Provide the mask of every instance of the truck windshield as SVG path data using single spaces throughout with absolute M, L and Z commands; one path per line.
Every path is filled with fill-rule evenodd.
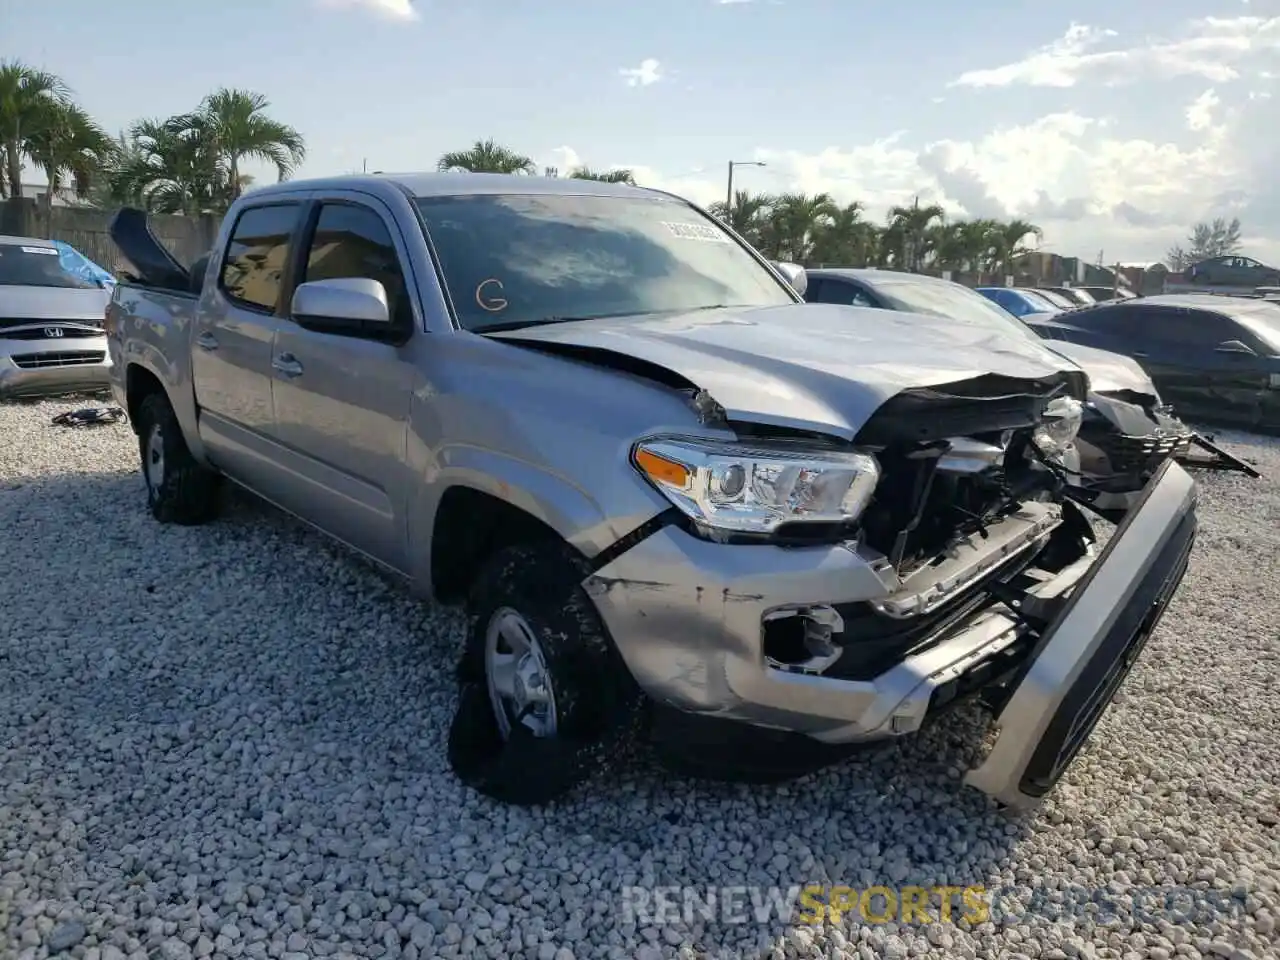
M 771 306 L 795 303 L 788 289 L 715 222 L 686 204 L 663 198 L 531 194 L 527 195 L 465 195 L 424 197 L 417 199 L 461 326 L 474 332 L 570 318 L 597 318 L 706 309 L 723 306 Z
M 25 245 L 18 243 L 0 243 L 0 286 L 25 286 L 90 289 L 101 289 L 104 284 L 77 271 L 69 270 L 63 261 L 57 248 L 43 245 Z

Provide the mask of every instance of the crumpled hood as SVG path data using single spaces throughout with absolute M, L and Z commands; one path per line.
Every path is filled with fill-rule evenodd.
M 1121 391 L 1131 391 L 1159 398 L 1158 393 L 1149 376 L 1139 364 L 1131 358 L 1111 352 L 1070 342 L 1049 340 L 1046 344 L 1075 362 L 1088 374 L 1092 391 L 1103 393 Z
M 71 321 L 91 320 L 101 323 L 111 296 L 111 290 L 105 289 L 0 285 L 0 319 L 60 320 Z
M 903 390 L 956 383 L 990 375 L 1042 383 L 1079 370 L 1074 363 L 1033 338 L 1012 337 L 991 329 L 924 315 L 821 304 L 798 304 L 774 307 L 697 311 L 682 314 L 566 322 L 487 334 L 506 341 L 616 353 L 664 368 L 706 391 L 724 410 L 729 419 L 825 432 L 851 440 L 879 407 Z

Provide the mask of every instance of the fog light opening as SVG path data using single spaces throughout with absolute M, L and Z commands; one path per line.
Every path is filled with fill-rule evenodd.
M 839 660 L 842 650 L 835 638 L 844 631 L 843 620 L 831 606 L 807 606 L 774 610 L 763 617 L 763 650 L 766 662 L 772 668 L 794 673 L 821 674 Z

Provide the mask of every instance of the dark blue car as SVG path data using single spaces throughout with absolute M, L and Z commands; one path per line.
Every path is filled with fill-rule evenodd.
M 1269 433 L 1280 432 L 1280 305 L 1259 299 L 1210 295 L 1164 295 L 1104 303 L 1059 314 L 1028 317 L 1027 323 L 1043 336 L 1125 355 L 1137 360 L 1151 377 L 1162 396 L 1186 418 L 1262 430 Z

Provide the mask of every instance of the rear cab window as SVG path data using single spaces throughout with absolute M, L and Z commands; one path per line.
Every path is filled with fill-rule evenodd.
M 247 208 L 240 213 L 234 226 L 224 256 L 219 276 L 219 289 L 237 305 L 262 313 L 275 313 L 279 305 L 294 235 L 301 209 L 301 202 L 294 201 L 267 204 Z

